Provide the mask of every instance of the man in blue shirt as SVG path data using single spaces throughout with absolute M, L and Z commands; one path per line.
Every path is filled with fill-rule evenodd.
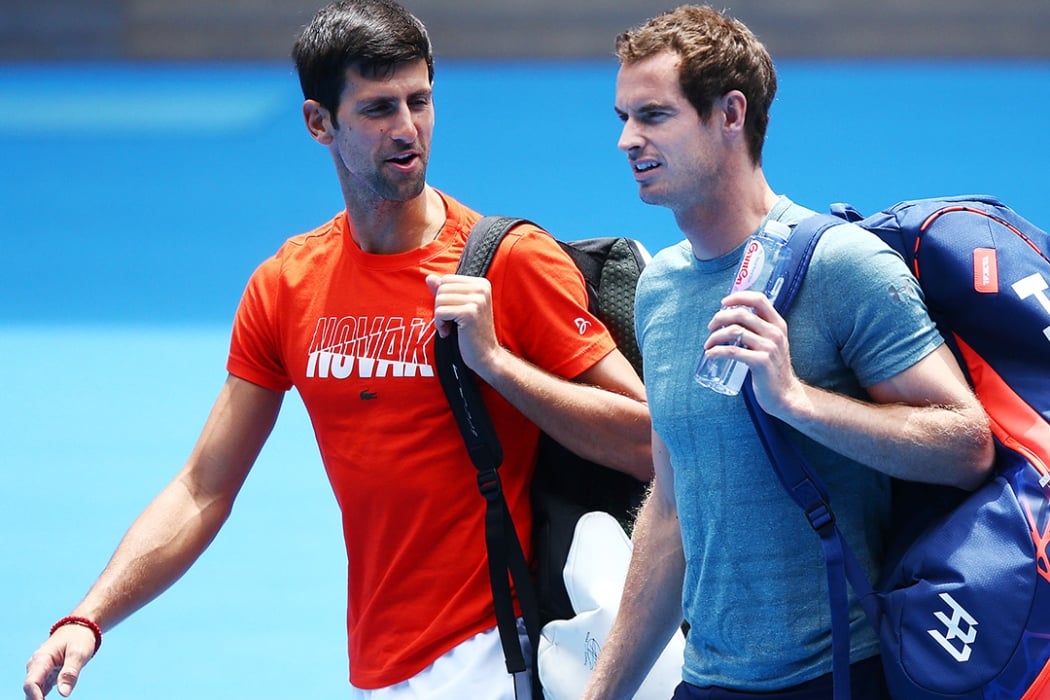
M 792 224 L 814 213 L 772 190 L 762 171 L 762 150 L 777 77 L 768 52 L 742 23 L 708 7 L 684 5 L 619 36 L 616 110 L 624 124 L 619 146 L 626 154 L 643 201 L 670 208 L 686 240 L 655 255 L 639 285 L 636 322 L 653 425 L 654 487 L 634 530 L 634 553 L 621 608 L 585 698 L 631 698 L 660 649 L 685 618 L 688 630 L 683 677 L 674 698 L 830 698 L 831 640 L 827 588 L 819 539 L 777 481 L 740 396 L 721 396 L 691 379 L 700 353 L 744 362 L 761 408 L 788 425 L 805 456 L 829 485 L 839 524 L 871 576 L 877 574 L 889 512 L 889 476 L 973 488 L 984 480 L 991 466 L 993 448 L 987 418 L 928 315 L 918 286 L 901 259 L 874 236 L 849 223 L 837 227 L 822 238 L 792 310 L 783 318 L 760 291 L 727 293 L 746 239 L 770 219 Z M 851 655 L 854 697 L 877 698 L 884 694 L 876 637 L 854 598 L 851 613 Z

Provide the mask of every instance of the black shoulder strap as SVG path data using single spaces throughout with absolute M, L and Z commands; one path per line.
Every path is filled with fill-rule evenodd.
M 497 250 L 505 235 L 513 228 L 520 224 L 532 223 L 525 219 L 500 216 L 486 216 L 479 220 L 472 229 L 469 235 L 457 269 L 457 274 L 471 276 L 482 277 L 486 275 Z
M 837 527 L 826 485 L 812 470 L 795 444 L 788 437 L 784 424 L 764 411 L 759 405 L 751 381 L 745 381 L 741 392 L 753 423 L 776 474 L 786 491 L 805 513 L 808 521 L 820 538 L 826 564 L 831 612 L 833 658 L 834 700 L 849 699 L 849 619 L 847 579 L 853 588 L 874 625 L 876 620 L 871 586 L 854 554 Z M 845 222 L 841 217 L 818 214 L 795 225 L 788 244 L 791 254 L 783 286 L 773 305 L 784 316 L 799 292 L 814 250 L 821 236 L 829 229 Z
M 454 326 L 447 337 L 435 336 L 435 362 L 438 375 L 472 460 L 479 472 L 494 473 L 502 462 L 502 449 L 480 394 L 475 377 L 464 362 L 459 349 L 457 330 Z M 489 216 L 478 221 L 470 232 L 457 268 L 457 274 L 472 276 L 484 276 L 489 268 L 501 241 L 509 230 L 525 220 L 507 217 Z
M 448 337 L 435 336 L 435 363 L 437 373 L 477 473 L 478 488 L 485 501 L 485 534 L 489 574 L 498 628 L 508 673 L 522 673 L 526 667 L 519 639 L 510 582 L 513 582 L 534 655 L 539 643 L 539 607 L 529 567 L 507 506 L 498 471 L 503 457 L 501 445 L 481 396 L 476 377 L 464 362 L 459 348 L 457 331 L 454 327 Z M 506 217 L 485 217 L 475 225 L 469 236 L 457 270 L 458 275 L 485 276 L 500 243 L 508 231 L 525 220 Z M 538 667 L 534 659 L 532 672 L 534 695 L 539 698 Z

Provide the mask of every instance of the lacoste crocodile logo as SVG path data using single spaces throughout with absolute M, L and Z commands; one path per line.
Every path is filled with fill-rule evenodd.
M 360 399 L 365 400 L 373 400 L 379 397 L 376 392 L 372 392 L 364 388 L 359 395 Z

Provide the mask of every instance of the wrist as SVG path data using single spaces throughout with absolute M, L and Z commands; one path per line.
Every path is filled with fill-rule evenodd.
M 90 619 L 85 617 L 74 615 L 70 615 L 62 618 L 53 625 L 50 630 L 50 635 L 54 635 L 59 628 L 69 625 L 74 625 L 84 627 L 91 631 L 94 636 L 95 642 L 94 653 L 97 653 L 102 643 L 102 632 L 101 628 L 97 623 Z
M 501 345 L 497 344 L 478 361 L 479 368 L 472 368 L 481 379 L 494 388 L 504 387 L 508 380 L 514 377 L 515 371 L 514 360 L 516 359 L 511 352 Z

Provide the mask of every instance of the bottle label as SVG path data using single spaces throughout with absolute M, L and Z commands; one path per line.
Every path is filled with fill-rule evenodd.
M 758 240 L 749 240 L 746 246 L 733 287 L 732 292 L 749 290 L 758 278 L 762 277 L 761 273 L 765 266 L 766 251 Z

